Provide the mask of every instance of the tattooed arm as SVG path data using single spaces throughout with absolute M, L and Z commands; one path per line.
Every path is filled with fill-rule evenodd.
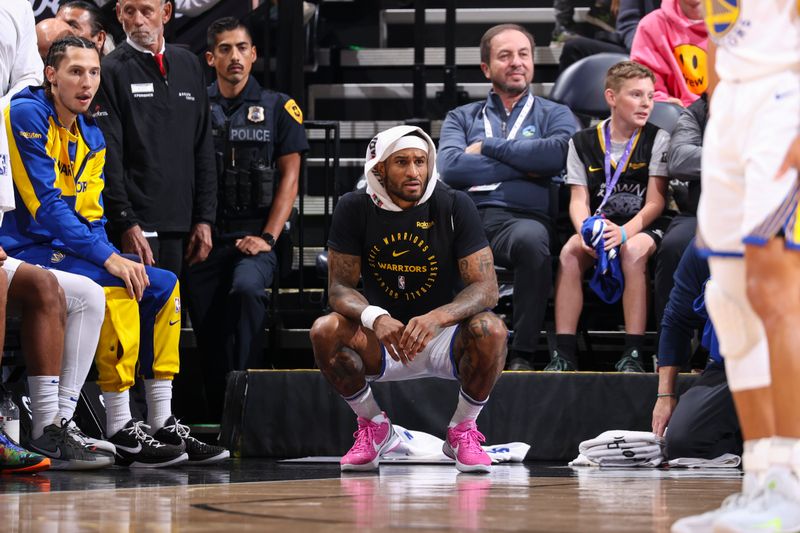
M 329 302 L 332 310 L 361 325 L 361 314 L 369 304 L 367 300 L 356 288 L 360 278 L 361 271 L 360 267 L 361 257 L 339 253 L 330 248 L 329 253 Z M 415 353 L 408 353 L 401 347 L 401 337 L 405 327 L 403 323 L 386 314 L 376 318 L 373 324 L 373 331 L 392 358 L 404 364 L 408 364 L 413 358 Z
M 488 246 L 459 260 L 459 271 L 465 286 L 456 296 L 452 302 L 435 309 L 424 315 L 410 320 L 401 339 L 401 346 L 408 352 L 415 353 L 422 350 L 441 328 L 456 324 L 486 309 L 494 308 L 499 298 L 499 293 L 492 252 Z
M 444 315 L 445 322 L 439 325 L 443 327 L 456 324 L 486 309 L 491 309 L 495 307 L 499 298 L 499 292 L 491 249 L 487 247 L 459 260 L 459 271 L 465 286 L 463 290 L 457 294 L 452 303 L 443 306 L 433 311 Z
M 359 282 L 361 273 L 361 257 L 340 253 L 330 249 L 328 254 L 329 268 L 329 303 L 332 310 L 360 324 L 361 320 L 361 313 L 369 304 L 367 300 L 356 288 Z

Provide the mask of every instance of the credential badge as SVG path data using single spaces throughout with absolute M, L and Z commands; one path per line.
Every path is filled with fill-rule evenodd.
M 248 108 L 248 114 L 247 116 L 248 120 L 254 123 L 259 123 L 264 121 L 265 117 L 264 108 L 261 106 L 252 106 Z

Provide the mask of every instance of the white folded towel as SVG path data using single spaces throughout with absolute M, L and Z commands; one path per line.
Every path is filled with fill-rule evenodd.
M 574 461 L 570 462 L 570 466 L 595 466 L 628 467 L 636 466 L 649 467 L 655 467 L 660 465 L 664 459 L 663 451 L 664 439 L 650 432 L 618 430 L 612 430 L 602 433 L 598 437 L 581 442 L 579 446 L 579 455 Z

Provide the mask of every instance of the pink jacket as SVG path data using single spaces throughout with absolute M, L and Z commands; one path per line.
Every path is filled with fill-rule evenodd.
M 660 8 L 646 15 L 640 22 L 633 41 L 631 52 L 631 59 L 650 68 L 655 73 L 655 101 L 664 101 L 671 97 L 679 98 L 685 107 L 691 104 L 705 91 L 708 85 L 706 48 L 708 35 L 703 21 L 692 21 L 683 14 L 677 0 L 663 0 Z

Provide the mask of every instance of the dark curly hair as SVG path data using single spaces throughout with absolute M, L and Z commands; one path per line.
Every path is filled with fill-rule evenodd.
M 85 38 L 72 35 L 68 35 L 57 40 L 51 45 L 45 60 L 45 68 L 49 66 L 56 69 L 65 56 L 68 48 L 73 47 L 93 50 L 97 53 L 99 59 L 99 54 L 93 42 Z M 52 87 L 50 82 L 45 78 L 43 85 L 45 89 L 47 96 L 52 99 Z

